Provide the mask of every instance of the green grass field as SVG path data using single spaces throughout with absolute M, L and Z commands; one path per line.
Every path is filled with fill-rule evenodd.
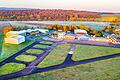
M 106 60 L 94 62 L 94 63 L 85 64 L 72 67 L 70 67 L 58 70 L 52 71 L 41 73 L 31 75 L 15 79 L 13 80 L 120 80 L 120 66 L 119 68 L 120 62 L 120 57 L 116 58 L 114 58 Z
M 3 75 L 11 73 L 16 72 L 25 68 L 25 65 L 24 64 L 12 63 L 8 63 L 4 65 L 5 66 L 0 67 L 0 75 Z
M 53 44 L 55 42 L 43 41 L 39 43 L 46 44 Z
M 50 47 L 46 45 L 42 45 L 38 44 L 33 47 L 38 48 L 48 48 Z
M 24 55 L 20 55 L 16 57 L 16 60 L 21 61 L 27 62 L 31 62 L 35 60 L 36 58 L 36 56 Z
M 0 33 L 0 55 L 2 53 L 2 49 L 3 39 L 3 35 L 4 34 Z
M 70 48 L 70 45 L 68 44 L 60 44 L 62 45 L 58 45 L 54 50 L 53 48 L 53 52 L 52 50 L 50 54 L 49 52 L 49 54 L 38 66 L 39 68 L 44 67 L 55 65 L 59 64 L 63 62 L 64 62 L 65 59 L 68 52 Z
M 26 51 L 27 53 L 32 54 L 39 54 L 43 53 L 43 50 L 38 50 L 34 49 L 30 49 Z
M 92 58 L 102 56 L 113 54 L 118 53 L 120 53 L 120 49 L 118 48 L 102 47 L 100 46 L 96 46 L 82 45 L 77 45 L 75 51 L 75 52 L 72 57 L 72 60 L 76 61 L 84 59 Z
M 40 40 L 42 38 L 39 36 L 31 36 L 36 40 Z
M 0 62 L 11 56 L 19 51 L 23 49 L 29 45 L 33 43 L 33 41 L 27 41 L 23 43 L 18 45 L 14 44 L 7 44 L 3 43 L 3 50 L 2 48 L 3 51 L 1 55 L 0 56 Z

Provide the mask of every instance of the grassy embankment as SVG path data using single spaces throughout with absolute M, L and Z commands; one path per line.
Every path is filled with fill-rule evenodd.
M 12 80 L 119 80 L 120 78 L 120 66 L 119 68 L 120 62 L 120 57 L 117 58 L 114 58 L 106 60 L 94 62 L 94 63 L 85 64 L 72 67 L 70 67 L 58 70 L 52 71 L 41 73 L 31 75 L 15 79 Z
M 65 59 L 70 48 L 70 45 L 68 44 L 60 44 L 62 45 L 58 45 L 55 49 L 54 47 L 53 51 L 51 51 L 47 57 L 38 65 L 39 68 L 44 67 L 55 65 L 60 64 L 63 62 L 64 62 Z
M 25 68 L 25 65 L 24 64 L 12 63 L 8 63 L 4 65 L 5 66 L 0 67 L 0 76 L 3 75 L 11 73 L 16 72 Z
M 105 47 L 97 46 L 81 45 L 77 45 L 75 51 L 75 52 L 72 57 L 73 60 L 76 61 L 85 59 L 97 57 L 102 56 L 109 55 L 117 53 L 120 53 L 120 49 L 118 48 Z
M 15 79 L 13 80 L 119 80 L 120 78 L 120 66 L 119 68 L 120 62 L 120 57 L 116 58 L 114 58 L 106 60 L 94 62 L 94 63 L 85 64 L 72 67 L 70 67 L 58 70 L 46 72 L 35 74 L 28 76 Z M 84 59 L 91 58 L 99 56 L 107 55 L 117 53 L 119 52 L 119 48 L 100 47 L 96 46 L 77 45 L 75 52 L 75 53 L 72 58 L 74 61 L 75 59 L 75 61 Z M 41 62 L 38 67 L 42 67 L 49 66 L 52 64 L 50 63 L 54 63 L 54 59 L 56 64 L 56 56 L 55 58 L 51 57 L 52 55 L 52 54 L 51 52 L 51 56 L 47 57 L 50 61 L 50 62 L 49 64 L 47 59 L 45 59 L 42 64 Z M 58 49 L 57 46 L 55 50 L 53 50 L 54 54 L 53 56 L 57 55 L 59 55 L 54 53 L 57 51 L 58 51 L 57 53 L 61 50 L 58 46 Z M 65 50 L 64 46 L 62 44 L 61 48 L 63 47 L 64 49 L 62 50 Z M 60 57 L 58 61 L 57 63 L 60 62 Z
M 0 33 L 0 55 L 2 53 L 2 49 L 3 39 L 3 35 L 4 34 Z
M 2 48 L 3 51 L 1 55 L 0 56 L 0 62 L 11 56 L 19 51 L 23 49 L 29 45 L 33 43 L 33 41 L 27 41 L 23 43 L 18 45 L 14 44 L 5 44 L 4 42 L 2 46 L 3 50 Z

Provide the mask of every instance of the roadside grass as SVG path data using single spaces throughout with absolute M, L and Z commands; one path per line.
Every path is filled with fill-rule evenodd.
M 0 55 L 2 53 L 2 49 L 3 39 L 3 35 L 4 34 L 0 33 Z
M 5 44 L 3 41 L 2 50 L 2 54 L 0 56 L 0 62 L 11 56 L 19 51 L 23 49 L 29 45 L 33 43 L 33 41 L 27 41 L 18 45 L 14 44 Z
M 39 43 L 46 44 L 53 44 L 55 42 L 46 41 L 42 41 Z
M 16 60 L 21 61 L 27 62 L 31 62 L 35 60 L 37 58 L 35 56 L 25 55 L 20 55 L 16 57 Z
M 26 51 L 27 53 L 32 54 L 40 54 L 44 52 L 43 50 L 31 49 L 30 49 Z
M 59 64 L 63 62 L 64 62 L 64 61 L 66 57 L 68 52 L 69 52 L 70 46 L 69 44 L 63 44 L 59 45 L 51 51 L 47 57 L 40 63 L 39 63 L 38 67 L 40 68 L 50 66 Z
M 12 63 L 8 63 L 0 67 L 0 76 L 3 75 L 11 73 L 16 72 L 25 68 L 25 65 L 24 64 Z
M 105 47 L 97 46 L 81 45 L 77 45 L 74 53 L 72 57 L 72 60 L 76 61 L 90 58 L 95 58 L 96 57 L 108 55 L 118 53 L 120 53 L 120 49 L 118 48 Z
M 39 36 L 31 36 L 36 40 L 40 40 L 42 38 Z
M 120 66 L 119 68 L 120 62 L 120 57 L 116 57 L 118 58 L 114 58 L 106 60 L 98 61 L 93 63 L 85 64 L 80 65 L 66 68 L 52 71 L 40 73 L 27 76 L 15 79 L 13 80 L 119 80 L 120 78 Z
M 46 45 L 42 45 L 38 44 L 33 47 L 38 48 L 48 48 L 50 47 Z

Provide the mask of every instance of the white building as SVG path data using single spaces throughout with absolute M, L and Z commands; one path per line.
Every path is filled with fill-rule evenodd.
M 59 39 L 63 39 L 65 34 L 65 32 L 58 32 L 58 37 Z
M 85 36 L 79 36 L 78 39 L 79 40 L 83 41 L 88 40 L 90 40 L 90 38 Z
M 43 33 L 48 33 L 49 31 L 50 30 L 42 29 L 35 29 L 35 30 L 40 32 Z
M 26 36 L 26 30 L 21 30 L 23 31 L 10 31 L 4 35 L 6 35 L 6 37 L 18 36 L 19 35 Z
M 90 38 L 86 36 L 88 35 L 86 30 L 77 29 L 75 30 L 74 31 L 75 35 L 76 33 L 76 37 L 78 40 L 82 40 L 82 41 L 86 40 L 90 40 Z
M 77 29 L 73 31 L 75 32 L 73 33 L 78 34 L 87 34 L 87 31 L 85 30 Z
M 19 44 L 23 42 L 25 42 L 25 37 L 23 36 L 19 35 L 17 36 L 13 36 L 5 38 L 5 43 L 15 44 Z

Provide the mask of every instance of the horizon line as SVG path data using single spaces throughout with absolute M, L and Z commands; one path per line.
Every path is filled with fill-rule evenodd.
M 5 7 L 0 6 L 0 8 L 16 8 L 17 10 L 17 8 L 30 9 L 41 9 L 42 10 L 43 9 L 48 10 L 46 9 L 53 10 L 70 10 L 83 11 L 95 12 L 104 13 L 113 13 L 118 14 L 116 13 L 120 14 L 120 10 L 119 12 L 115 11 L 104 11 L 92 10 L 85 10 L 75 9 L 71 9 L 59 8 L 37 8 L 25 7 L 13 7 L 3 6 Z

